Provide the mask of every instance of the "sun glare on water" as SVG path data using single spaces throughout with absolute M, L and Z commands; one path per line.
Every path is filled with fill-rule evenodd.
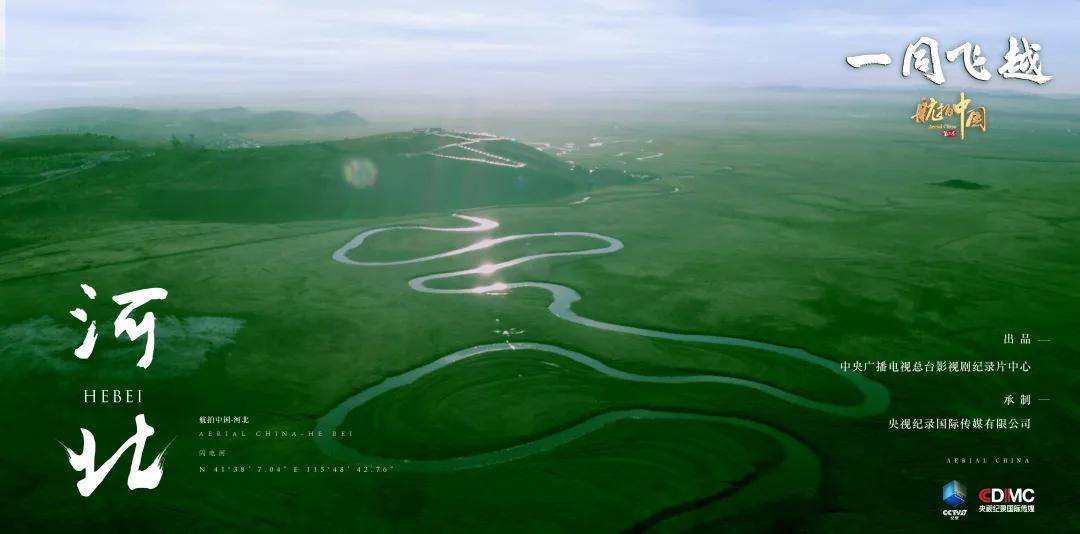
M 505 293 L 508 289 L 508 285 L 502 282 L 484 286 L 474 287 L 471 292 L 478 294 L 496 294 Z

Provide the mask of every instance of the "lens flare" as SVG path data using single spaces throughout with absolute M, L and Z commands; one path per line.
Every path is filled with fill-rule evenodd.
M 359 189 L 364 189 L 374 186 L 377 181 L 378 169 L 370 159 L 364 158 L 355 158 L 346 161 L 343 165 L 342 171 L 344 181 L 353 187 Z

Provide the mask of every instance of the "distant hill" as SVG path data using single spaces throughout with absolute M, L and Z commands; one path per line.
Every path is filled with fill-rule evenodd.
M 331 130 L 358 133 L 367 123 L 364 119 L 349 111 L 321 114 L 287 111 L 255 112 L 242 107 L 202 110 L 145 110 L 130 108 L 96 107 L 70 107 L 35 111 L 0 119 L 0 135 L 25 135 L 67 133 L 91 133 L 143 140 L 159 140 L 173 137 L 207 146 L 228 148 L 242 143 L 232 142 L 252 134 L 277 132 L 289 130 Z
M 990 186 L 976 182 L 959 179 L 952 179 L 944 181 L 930 183 L 930 185 L 958 189 L 975 190 L 986 189 L 990 187 Z
M 418 130 L 349 140 L 232 150 L 216 150 L 185 146 L 146 146 L 97 135 L 66 135 L 0 140 L 0 241 L 23 244 L 25 236 L 44 237 L 50 233 L 77 234 L 92 233 L 95 226 L 136 224 L 140 221 L 180 221 L 262 223 L 363 218 L 427 212 L 443 212 L 479 206 L 535 203 L 576 195 L 591 188 L 634 180 L 624 171 L 591 170 L 573 166 L 529 146 L 504 138 L 486 137 L 435 130 Z

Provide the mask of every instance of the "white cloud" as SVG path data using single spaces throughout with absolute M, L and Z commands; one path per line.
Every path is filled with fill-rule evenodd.
M 1080 14 L 1076 3 L 1027 6 L 1021 14 L 1003 5 L 984 7 L 956 6 L 869 8 L 859 2 L 834 2 L 824 9 L 765 3 L 732 7 L 710 2 L 665 2 L 616 0 L 496 2 L 403 0 L 390 4 L 379 2 L 253 0 L 121 1 L 93 3 L 70 0 L 40 0 L 9 6 L 7 72 L 0 86 L 0 98 L 17 100 L 32 97 L 85 100 L 107 96 L 233 92 L 398 92 L 415 90 L 461 92 L 557 89 L 568 92 L 598 88 L 673 88 L 703 86 L 790 84 L 837 86 L 904 83 L 897 72 L 853 72 L 844 68 L 842 58 L 853 53 L 886 52 L 898 56 L 909 41 L 922 34 L 936 35 L 945 42 L 982 38 L 989 57 L 1012 33 L 1028 32 L 1044 45 L 1045 70 L 1056 75 L 1054 88 L 1077 88 L 1075 77 L 1061 74 L 1080 70 L 1071 53 L 1078 41 L 1068 23 Z

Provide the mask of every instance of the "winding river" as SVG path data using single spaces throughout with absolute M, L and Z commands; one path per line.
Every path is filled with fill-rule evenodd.
M 581 316 L 571 308 L 582 296 L 570 287 L 546 282 L 494 283 L 461 289 L 443 289 L 429 286 L 431 282 L 467 276 L 488 276 L 525 263 L 546 258 L 611 254 L 623 248 L 623 243 L 613 237 L 587 232 L 554 232 L 510 235 L 496 238 L 485 238 L 463 247 L 422 257 L 396 261 L 369 262 L 353 260 L 347 255 L 374 235 L 386 232 L 421 231 L 464 233 L 484 233 L 500 226 L 493 219 L 464 215 L 453 215 L 472 225 L 459 227 L 442 227 L 411 225 L 388 226 L 363 231 L 332 254 L 333 260 L 347 265 L 372 268 L 428 262 L 491 248 L 504 243 L 535 238 L 558 237 L 588 238 L 600 242 L 598 247 L 581 250 L 532 254 L 493 264 L 483 264 L 469 269 L 418 276 L 408 281 L 411 288 L 421 293 L 472 295 L 504 294 L 518 288 L 537 288 L 547 291 L 552 297 L 548 310 L 557 317 L 579 325 L 616 333 L 683 342 L 741 347 L 768 352 L 824 368 L 854 385 L 862 396 L 858 404 L 836 404 L 808 398 L 773 385 L 742 378 L 709 374 L 683 375 L 644 375 L 617 369 L 587 355 L 550 344 L 521 342 L 478 345 L 445 355 L 429 363 L 391 377 L 348 398 L 317 420 L 315 444 L 321 451 L 332 458 L 349 463 L 391 466 L 397 471 L 420 472 L 443 472 L 482 467 L 527 457 L 553 449 L 618 421 L 670 419 L 713 422 L 746 428 L 770 436 L 782 446 L 789 463 L 816 464 L 815 455 L 798 440 L 772 427 L 755 421 L 718 415 L 644 409 L 608 411 L 590 418 L 576 425 L 530 441 L 473 455 L 431 460 L 379 457 L 365 454 L 346 445 L 332 436 L 351 411 L 388 392 L 410 385 L 425 376 L 460 362 L 516 349 L 537 351 L 574 361 L 610 378 L 632 382 L 670 384 L 710 383 L 746 388 L 807 409 L 845 417 L 861 417 L 882 412 L 889 405 L 889 394 L 883 386 L 857 373 L 843 373 L 837 363 L 801 349 L 741 338 L 713 335 L 676 333 L 617 324 Z

